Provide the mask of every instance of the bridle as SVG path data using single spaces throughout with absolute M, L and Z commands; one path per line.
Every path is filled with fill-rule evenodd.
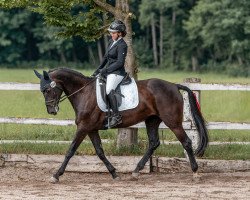
M 55 89 L 57 89 L 63 92 L 63 89 L 61 87 L 57 86 L 56 82 L 54 81 L 53 81 L 43 87 L 41 90 L 42 94 L 43 93 L 47 90 L 46 89 L 50 88 L 54 90 L 52 90 L 54 96 L 56 93 Z M 57 98 L 53 99 L 50 100 L 46 101 L 45 100 L 45 105 L 48 106 L 54 107 L 54 108 L 56 111 L 57 113 L 59 110 L 59 106 L 58 106 L 60 99 L 59 97 L 59 99 Z
M 47 101 L 45 101 L 45 105 L 48 106 L 54 107 L 57 112 L 59 109 L 59 103 L 72 96 L 84 89 L 85 87 L 94 81 L 95 81 L 95 78 L 93 78 L 82 87 L 69 95 L 66 95 L 66 94 L 57 98 Z M 44 87 L 43 91 L 47 88 L 49 87 L 53 89 L 54 89 L 58 89 L 63 92 L 65 91 L 60 87 L 58 86 L 57 85 L 55 81 L 52 81 L 51 83 L 44 86 L 43 89 Z M 55 91 L 53 90 L 53 91 L 55 95 Z

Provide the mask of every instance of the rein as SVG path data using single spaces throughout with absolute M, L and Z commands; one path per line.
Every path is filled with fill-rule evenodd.
M 71 94 L 67 96 L 66 94 L 60 97 L 58 102 L 61 102 L 70 97 L 77 93 L 83 89 L 88 85 L 94 81 L 95 81 L 95 78 L 93 79 L 87 83 L 82 87 L 76 91 Z

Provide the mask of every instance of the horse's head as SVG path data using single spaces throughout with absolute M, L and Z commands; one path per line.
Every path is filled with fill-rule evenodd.
M 50 78 L 50 77 L 48 73 L 49 72 L 43 71 L 43 75 L 34 70 L 35 74 L 40 80 L 40 90 L 43 94 L 45 99 L 45 104 L 47 108 L 47 112 L 50 114 L 56 115 L 59 110 L 59 106 L 58 106 L 61 94 L 62 94 L 63 90 L 61 86 Z

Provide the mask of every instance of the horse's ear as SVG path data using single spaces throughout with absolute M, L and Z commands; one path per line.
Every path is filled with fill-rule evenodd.
M 42 76 L 38 71 L 34 70 L 35 75 L 36 75 L 40 80 Z
M 50 78 L 48 72 L 44 71 L 43 70 L 43 75 L 45 80 L 50 80 Z

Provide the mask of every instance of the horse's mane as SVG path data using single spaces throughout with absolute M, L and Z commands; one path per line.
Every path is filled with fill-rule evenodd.
M 83 79 L 89 78 L 90 80 L 90 77 L 85 76 L 81 73 L 77 71 L 67 68 L 61 67 L 63 68 L 59 68 L 51 69 L 47 72 L 49 73 L 59 71 L 65 72 L 69 72 L 80 78 L 85 78 Z

